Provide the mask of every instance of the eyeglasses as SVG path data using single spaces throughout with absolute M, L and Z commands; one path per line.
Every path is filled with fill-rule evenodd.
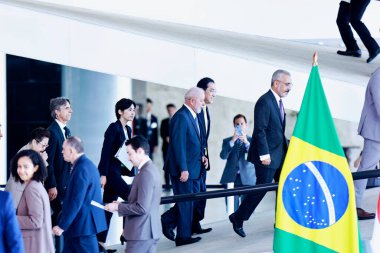
M 41 142 L 37 142 L 40 144 L 41 144 L 41 146 L 45 149 L 50 145 L 46 144 L 45 144 Z
M 284 84 L 288 87 L 292 87 L 293 85 L 293 83 L 289 82 L 284 82 L 280 80 L 275 80 Z

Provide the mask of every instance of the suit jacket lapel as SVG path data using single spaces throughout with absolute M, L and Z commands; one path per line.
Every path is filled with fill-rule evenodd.
M 188 118 L 192 124 L 198 137 L 200 138 L 200 133 L 201 129 L 200 128 L 200 124 L 198 129 L 198 125 L 197 127 L 195 120 L 193 117 L 193 116 L 189 110 L 185 105 L 184 108 L 187 114 Z M 199 119 L 198 120 L 199 122 Z
M 58 133 L 61 143 L 63 143 L 65 139 L 62 131 L 58 123 L 54 120 L 54 127 L 56 132 Z
M 281 124 L 284 129 L 285 118 L 286 114 L 284 114 L 284 122 L 282 122 L 281 115 L 280 111 L 279 106 L 275 97 L 271 90 L 269 90 L 268 93 L 270 93 L 270 96 L 274 107 L 276 111 L 279 118 Z
M 210 116 L 208 107 L 206 106 L 207 117 L 208 121 L 207 134 L 207 139 L 209 137 L 210 129 Z

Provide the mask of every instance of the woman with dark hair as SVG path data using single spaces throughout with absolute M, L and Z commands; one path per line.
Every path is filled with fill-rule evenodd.
M 16 154 L 12 161 L 11 170 L 16 182 L 19 182 L 25 185 L 25 189 L 21 197 L 16 213 L 20 226 L 23 238 L 25 252 L 36 253 L 54 253 L 50 208 L 49 198 L 45 189 L 42 183 L 47 177 L 47 172 L 44 161 L 38 152 L 28 149 L 30 150 L 23 150 Z
M 128 168 L 120 161 L 116 157 L 119 150 L 122 152 L 126 152 L 124 144 L 125 144 L 126 140 L 131 139 L 131 129 L 127 124 L 128 122 L 132 122 L 134 118 L 136 105 L 134 101 L 124 98 L 123 98 L 117 102 L 115 106 L 115 113 L 117 120 L 109 125 L 104 135 L 104 140 L 98 169 L 100 174 L 100 179 L 101 187 L 104 188 L 103 201 L 105 203 L 111 203 L 120 197 L 126 201 L 130 191 L 130 186 L 123 180 L 122 175 L 130 176 L 134 176 L 134 171 L 132 168 Z M 112 213 L 106 212 L 107 230 L 98 234 L 99 248 L 101 252 L 105 252 L 104 245 L 106 240 Z M 108 249 L 107 252 L 112 252 L 117 251 Z M 122 243 L 124 242 L 123 236 L 121 237 Z
M 48 165 L 47 160 L 48 156 L 45 150 L 48 146 L 50 136 L 50 132 L 46 129 L 41 127 L 38 127 L 32 131 L 28 143 L 19 150 L 19 151 L 30 149 L 36 151 L 40 154 L 44 161 L 45 167 Z M 25 187 L 25 184 L 17 183 L 12 175 L 11 175 L 6 185 L 5 191 L 12 193 L 13 202 L 16 209 L 17 207 Z

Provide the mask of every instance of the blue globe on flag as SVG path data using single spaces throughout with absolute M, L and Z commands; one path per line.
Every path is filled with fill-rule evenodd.
M 330 164 L 320 161 L 310 161 L 302 164 L 293 169 L 288 175 L 284 182 L 282 196 L 285 208 L 290 217 L 297 223 L 302 226 L 312 229 L 322 229 L 330 226 L 337 222 L 343 215 L 348 207 L 349 195 L 348 186 L 344 177 L 339 170 Z

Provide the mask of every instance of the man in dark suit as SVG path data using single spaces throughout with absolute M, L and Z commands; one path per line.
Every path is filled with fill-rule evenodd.
M 0 191 L 0 203 L 2 203 L 0 210 L 0 252 L 19 253 L 24 253 L 24 247 L 21 233 L 15 211 L 14 204 L 13 205 L 11 194 L 7 192 Z M 3 136 L 1 129 L 1 123 L 0 126 L 0 141 Z
M 238 187 L 250 185 L 255 185 L 256 182 L 255 169 L 254 165 L 250 162 L 246 160 L 246 156 L 250 147 L 251 137 L 246 136 L 247 121 L 245 116 L 241 114 L 238 114 L 233 118 L 234 132 L 233 136 L 223 139 L 222 149 L 220 153 L 220 158 L 227 161 L 220 182 L 221 184 L 234 183 L 234 187 Z M 234 196 L 234 211 L 236 211 L 239 205 L 240 196 Z
M 201 167 L 204 166 L 207 168 L 208 162 L 205 156 L 202 147 L 201 133 L 200 126 L 198 122 L 197 114 L 201 112 L 204 101 L 204 91 L 198 87 L 193 87 L 186 92 L 185 97 L 185 104 L 176 112 L 171 120 L 170 135 L 170 140 L 168 153 L 164 166 L 170 173 L 173 189 L 175 195 L 194 193 L 199 186 L 195 187 L 199 182 Z M 194 243 L 200 240 L 200 237 L 192 238 L 193 201 L 179 202 L 161 216 L 161 220 L 164 234 L 169 240 L 174 240 L 174 234 L 173 229 L 177 226 L 177 234 L 175 241 L 177 246 Z
M 127 139 L 131 139 L 131 128 L 126 124 L 133 121 L 135 114 L 135 102 L 129 99 L 121 98 L 115 105 L 115 115 L 117 120 L 109 125 L 104 135 L 104 140 L 98 169 L 100 174 L 100 179 L 101 187 L 104 188 L 103 201 L 105 203 L 111 203 L 120 197 L 124 200 L 127 200 L 130 190 L 130 185 L 127 184 L 122 177 L 122 175 L 130 176 L 134 176 L 134 170 L 131 168 L 127 168 L 114 156 L 119 152 L 123 152 L 124 143 Z M 112 217 L 112 213 L 106 212 L 107 229 L 98 235 L 98 240 L 102 247 L 106 240 L 110 223 Z
M 127 241 L 126 253 L 152 253 L 156 252 L 158 242 L 161 235 L 161 227 L 159 210 L 162 190 L 160 173 L 149 157 L 150 148 L 148 142 L 144 137 L 136 136 L 126 142 L 126 149 L 129 159 L 136 168 L 138 168 L 139 172 L 134 179 L 128 199 L 127 203 L 120 203 L 116 202 L 106 205 L 106 210 L 113 211 L 118 211 L 119 216 L 126 216 L 123 234 Z
M 280 69 L 275 71 L 272 76 L 271 83 L 271 89 L 266 93 L 260 97 L 256 103 L 254 111 L 254 128 L 250 147 L 247 160 L 253 163 L 255 166 L 257 180 L 256 183 L 258 185 L 272 182 L 276 173 L 279 174 L 281 168 L 284 160 L 287 149 L 287 141 L 284 134 L 285 130 L 285 113 L 282 100 L 283 97 L 287 96 L 292 86 L 292 80 L 289 72 Z M 244 199 L 236 212 L 232 213 L 229 218 L 233 226 L 234 231 L 240 236 L 245 237 L 246 235 L 243 229 L 243 222 L 249 219 L 255 209 L 265 195 L 265 191 L 260 193 L 248 194 Z
M 135 116 L 132 123 L 133 129 L 133 136 L 135 136 L 139 135 L 144 137 L 147 138 L 148 130 L 147 124 L 147 120 L 142 116 L 142 104 L 136 104 L 135 112 Z
M 98 252 L 98 244 L 96 234 L 106 229 L 107 227 L 103 210 L 91 204 L 92 201 L 102 204 L 101 194 L 101 190 L 98 171 L 96 167 L 84 154 L 83 142 L 78 137 L 70 137 L 63 143 L 63 156 L 66 161 L 72 164 L 70 180 L 67 189 L 63 202 L 62 208 L 62 212 L 59 218 L 58 225 L 53 227 L 53 233 L 59 237 L 64 232 L 64 252 Z
M 209 112 L 208 105 L 212 104 L 216 95 L 216 89 L 214 80 L 208 77 L 204 77 L 197 83 L 197 87 L 203 89 L 205 94 L 205 104 L 202 108 L 201 112 L 197 115 L 201 126 L 202 140 L 203 141 L 202 145 L 206 156 L 209 162 L 208 140 L 210 133 L 210 129 L 211 121 Z M 192 228 L 192 234 L 201 234 L 211 232 L 212 228 L 201 229 L 200 221 L 204 219 L 206 204 L 206 199 L 202 200 L 194 201 L 194 212 Z M 199 189 L 195 189 L 195 192 L 206 192 L 206 175 L 207 170 L 210 170 L 210 163 L 208 163 L 208 168 L 202 167 L 200 181 L 196 186 L 199 185 Z
M 162 120 L 160 128 L 160 133 L 162 140 L 162 145 L 163 161 L 165 161 L 167 154 L 170 139 L 169 134 L 170 125 L 170 121 L 172 117 L 176 111 L 176 108 L 174 104 L 169 104 L 166 106 L 169 117 Z M 164 175 L 165 183 L 164 188 L 167 190 L 171 189 L 170 188 L 170 176 L 168 171 L 164 170 Z
M 147 132 L 147 137 L 150 147 L 150 157 L 153 161 L 153 153 L 155 152 L 158 145 L 158 120 L 156 116 L 152 114 L 153 108 L 153 102 L 151 99 L 147 98 L 146 103 L 146 112 Z
M 52 226 L 56 225 L 58 216 L 62 208 L 62 203 L 65 193 L 69 178 L 70 164 L 63 159 L 62 152 L 62 145 L 65 139 L 71 135 L 71 132 L 66 125 L 71 119 L 72 110 L 69 99 L 62 97 L 58 97 L 50 100 L 50 112 L 54 120 L 48 128 L 50 135 L 48 147 L 46 149 L 48 157 L 47 161 L 48 165 L 48 176 L 45 185 L 51 202 L 52 214 Z M 55 244 L 56 252 L 60 253 L 63 247 L 62 242 L 62 237 L 55 237 Z

